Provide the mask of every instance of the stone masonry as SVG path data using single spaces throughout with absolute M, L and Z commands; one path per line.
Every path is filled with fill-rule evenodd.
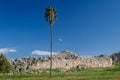
M 53 56 L 53 61 L 52 68 L 55 69 L 57 68 L 64 69 L 68 70 L 72 68 L 76 68 L 78 66 L 84 66 L 93 68 L 96 67 L 111 67 L 112 65 L 112 58 L 108 57 L 110 56 L 102 57 L 89 57 L 81 56 L 77 56 L 71 52 L 67 51 L 65 51 L 63 52 Z M 48 60 L 49 61 L 41 62 L 37 62 L 36 64 L 32 65 L 31 69 L 35 70 L 42 69 L 46 69 L 50 67 L 50 61 Z M 62 56 L 63 55 L 65 56 Z

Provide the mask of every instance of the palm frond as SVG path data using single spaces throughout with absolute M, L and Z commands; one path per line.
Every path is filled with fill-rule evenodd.
M 53 25 L 55 21 L 57 18 L 57 13 L 56 9 L 52 6 L 48 6 L 50 7 L 46 8 L 46 10 L 45 17 L 47 22 L 48 20 L 50 24 Z

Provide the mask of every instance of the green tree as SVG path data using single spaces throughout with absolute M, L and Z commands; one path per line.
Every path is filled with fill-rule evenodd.
M 9 72 L 13 70 L 13 66 L 9 63 L 7 58 L 2 54 L 0 54 L 0 72 Z

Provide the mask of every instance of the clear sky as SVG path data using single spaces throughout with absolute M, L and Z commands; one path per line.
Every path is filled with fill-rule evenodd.
M 120 51 L 120 0 L 0 0 L 0 46 L 1 52 L 7 50 L 5 55 L 12 58 L 22 57 L 26 56 L 33 55 L 32 52 L 36 50 L 45 51 L 49 51 L 49 24 L 45 19 L 45 8 L 49 6 L 51 4 L 57 9 L 58 13 L 58 19 L 55 23 L 53 27 L 53 51 L 55 52 L 59 52 L 63 50 L 69 50 L 74 52 L 80 55 L 87 55 L 91 56 L 94 55 L 107 54 L 111 54 L 114 52 Z

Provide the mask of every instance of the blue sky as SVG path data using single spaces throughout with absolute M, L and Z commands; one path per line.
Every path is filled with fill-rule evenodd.
M 45 51 L 49 51 L 49 24 L 45 19 L 45 8 L 49 6 L 51 4 L 57 9 L 58 13 L 58 19 L 55 23 L 53 27 L 53 51 L 55 52 L 59 52 L 63 50 L 69 50 L 74 52 L 80 55 L 90 55 L 90 56 L 94 55 L 107 54 L 111 54 L 114 52 L 120 51 L 120 4 L 119 6 L 120 1 L 118 0 L 0 0 L 0 38 L 1 36 L 0 43 L 0 49 L 3 50 L 8 50 L 5 55 L 11 58 L 14 58 L 27 56 L 32 55 L 32 52 L 36 50 Z M 9 50 L 12 49 L 12 51 Z

